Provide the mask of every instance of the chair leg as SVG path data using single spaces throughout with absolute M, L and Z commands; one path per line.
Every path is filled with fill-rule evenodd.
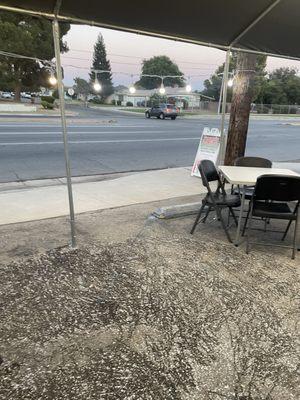
M 217 216 L 220 221 L 225 232 L 227 238 L 230 243 L 232 243 L 232 240 L 230 236 L 225 222 L 222 216 L 220 208 L 217 205 L 215 208 Z
M 206 202 L 203 202 L 201 207 L 196 218 L 196 219 L 190 232 L 190 234 L 193 234 L 196 227 L 201 217 L 203 211 L 206 204 Z
M 203 223 L 205 223 L 208 216 L 211 210 L 211 209 L 210 205 L 207 210 L 204 218 L 202 222 Z
M 281 240 L 284 241 L 291 225 L 292 221 L 293 220 L 290 220 L 285 231 L 283 236 Z
M 249 206 L 246 217 L 242 232 L 242 236 L 246 235 L 245 234 L 245 232 L 247 225 L 249 217 L 251 207 L 249 204 Z
M 248 230 L 247 234 L 246 249 L 246 254 L 249 254 L 250 248 L 250 233 L 252 226 L 252 209 L 250 209 L 250 214 Z
M 291 219 L 288 224 L 286 229 L 282 238 L 282 241 L 284 241 L 291 225 L 292 221 Z M 299 202 L 298 202 L 294 210 L 294 214 L 297 215 L 298 210 L 299 206 Z
M 295 256 L 297 248 L 297 238 L 298 234 L 297 236 L 298 226 L 298 218 L 296 218 L 295 224 L 294 237 L 293 242 L 293 246 L 292 259 L 295 259 Z
M 238 221 L 232 207 L 229 207 L 229 212 L 233 217 L 234 221 L 237 227 L 238 225 Z
M 227 227 L 229 227 L 230 223 L 230 210 L 228 206 L 228 208 L 227 223 Z

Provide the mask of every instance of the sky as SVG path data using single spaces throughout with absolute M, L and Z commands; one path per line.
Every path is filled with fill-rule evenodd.
M 92 27 L 84 25 L 72 25 L 70 30 L 64 39 L 67 43 L 69 48 L 69 52 L 62 55 L 62 62 L 65 74 L 65 84 L 72 86 L 74 77 L 80 77 L 85 79 L 89 79 L 89 70 L 91 65 L 93 53 L 93 47 L 97 39 L 98 33 L 102 34 L 105 42 L 108 59 L 110 60 L 113 74 L 113 83 L 115 86 L 121 84 L 128 86 L 137 80 L 141 71 L 141 63 L 143 59 L 147 59 L 156 55 L 167 55 L 178 64 L 179 68 L 187 78 L 194 89 L 202 89 L 204 80 L 209 78 L 219 65 L 223 63 L 225 59 L 225 52 L 220 50 L 187 43 L 179 42 L 101 28 Z M 283 67 L 294 67 L 300 69 L 300 62 L 281 59 L 280 58 L 268 57 L 267 64 L 267 70 L 271 71 L 276 68 Z

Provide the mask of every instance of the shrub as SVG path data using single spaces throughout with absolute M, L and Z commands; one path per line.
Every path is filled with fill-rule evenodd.
M 150 105 L 153 106 L 157 106 L 162 103 L 167 103 L 167 97 L 165 96 L 163 96 L 157 93 L 154 93 L 150 98 Z
M 104 101 L 99 97 L 95 97 L 87 101 L 91 102 L 89 103 L 100 104 L 104 104 Z
M 112 103 L 110 104 L 115 106 L 116 104 L 116 100 L 112 100 L 111 102 Z
M 289 106 L 282 106 L 280 109 L 280 113 L 283 114 L 289 114 Z
M 296 107 L 291 107 L 290 110 L 290 114 L 297 114 L 298 110 L 298 108 Z
M 272 107 L 272 113 L 275 114 L 280 114 L 280 105 L 274 105 L 270 106 Z
M 133 103 L 129 101 L 126 103 L 126 106 L 131 107 L 133 107 Z
M 260 114 L 269 114 L 270 110 L 270 108 L 268 106 L 262 105 L 263 106 L 259 105 L 257 107 L 257 113 Z
M 42 99 L 41 104 L 44 109 L 54 109 L 54 103 L 50 103 L 44 100 L 43 101 Z
M 48 103 L 53 104 L 55 100 L 56 99 L 52 96 L 41 96 L 41 100 L 43 103 L 43 101 Z
M 53 91 L 52 96 L 54 99 L 59 99 L 59 93 L 57 89 Z

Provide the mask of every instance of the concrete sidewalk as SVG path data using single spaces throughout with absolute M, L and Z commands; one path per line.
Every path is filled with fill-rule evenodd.
M 176 168 L 161 170 L 137 173 L 115 179 L 96 182 L 86 182 L 73 184 L 73 190 L 75 210 L 76 214 L 91 211 L 100 210 L 179 197 L 199 194 L 205 191 L 199 179 L 190 176 L 190 168 Z M 66 185 L 59 184 L 52 186 L 36 187 L 32 187 L 0 192 L 0 225 L 44 219 L 68 215 L 69 211 L 67 189 Z

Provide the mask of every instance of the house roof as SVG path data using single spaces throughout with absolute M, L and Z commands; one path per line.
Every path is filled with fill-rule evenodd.
M 135 97 L 149 97 L 153 95 L 154 94 L 159 93 L 159 89 L 153 89 L 149 90 L 145 89 L 136 89 L 135 93 L 131 94 L 128 89 L 126 89 L 119 91 L 115 92 L 116 95 L 123 95 Z M 168 96 L 201 96 L 201 94 L 200 93 L 190 92 L 191 93 L 186 92 L 185 88 L 167 87 L 165 87 L 165 95 Z

